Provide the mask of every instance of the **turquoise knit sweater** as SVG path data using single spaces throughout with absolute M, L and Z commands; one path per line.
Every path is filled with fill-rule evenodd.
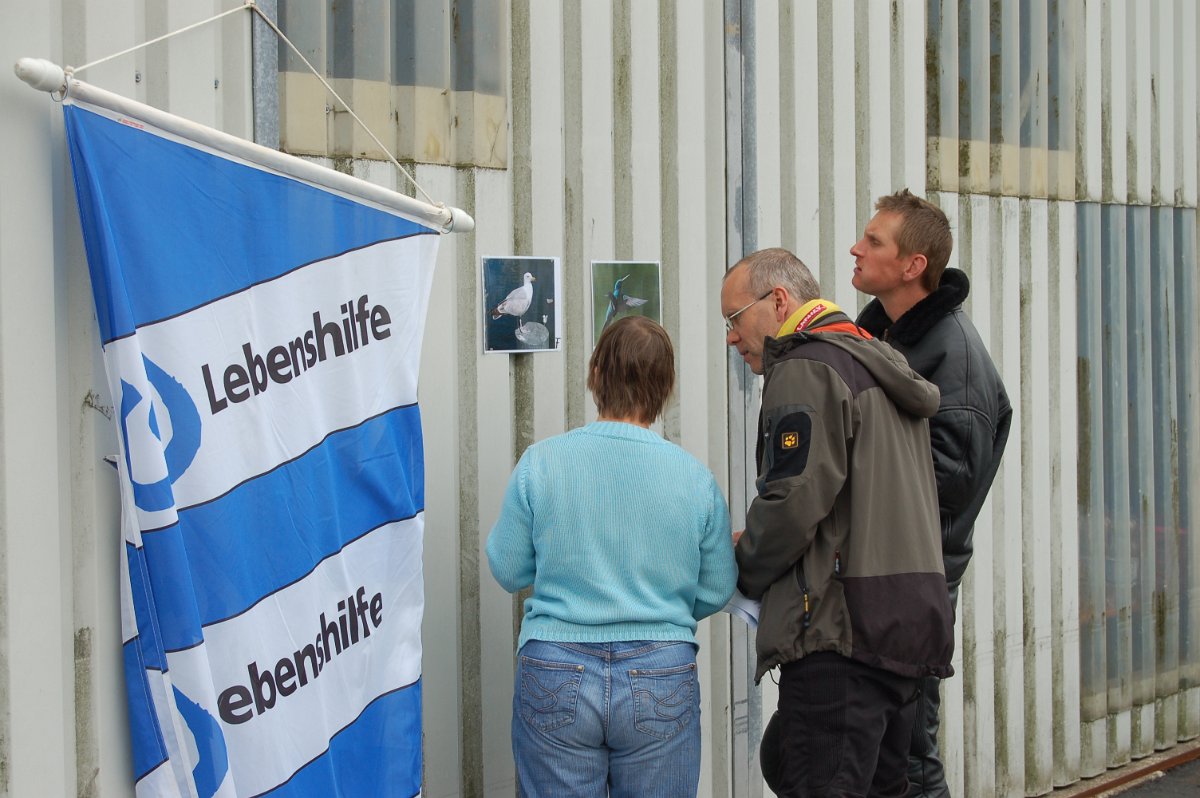
M 710 471 L 691 455 L 650 430 L 619 422 L 597 422 L 529 446 L 510 479 L 499 519 L 488 537 L 486 549 L 493 576 L 510 593 L 533 584 L 532 596 L 527 600 L 518 647 L 530 639 L 565 642 L 597 642 L 648 640 L 693 642 L 697 621 L 723 608 L 734 590 L 737 575 L 727 506 Z

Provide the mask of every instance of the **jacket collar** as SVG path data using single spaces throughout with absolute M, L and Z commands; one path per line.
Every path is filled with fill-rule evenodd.
M 832 310 L 810 320 L 806 327 L 795 324 L 797 319 L 803 320 L 808 305 L 795 312 L 780 330 L 778 337 L 764 339 L 764 368 L 771 361 L 810 341 L 818 339 L 818 334 L 833 333 L 845 333 L 857 338 L 868 340 L 873 337 L 869 332 L 853 321 L 839 308 L 831 302 L 824 300 L 817 300 Z
M 969 280 L 965 272 L 948 267 L 943 274 L 939 287 L 895 321 L 890 320 L 878 298 L 873 300 L 859 314 L 858 324 L 874 335 L 904 346 L 911 346 L 920 341 L 929 330 L 943 318 L 961 306 L 969 293 Z
M 780 337 L 805 330 L 819 325 L 833 314 L 842 314 L 841 308 L 832 302 L 818 298 L 804 304 L 789 316 L 781 326 L 775 337 Z

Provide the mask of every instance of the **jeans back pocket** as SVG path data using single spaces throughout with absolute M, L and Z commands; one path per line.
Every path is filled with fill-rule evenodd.
M 521 655 L 519 659 L 519 695 L 522 717 L 530 725 L 546 733 L 570 724 L 575 720 L 579 689 L 583 673 L 583 666 L 578 664 L 540 660 Z
M 696 683 L 696 664 L 691 663 L 681 666 L 657 669 L 637 669 L 629 672 L 634 704 L 634 726 L 639 731 L 662 740 L 670 739 L 688 726 L 696 709 L 697 700 Z

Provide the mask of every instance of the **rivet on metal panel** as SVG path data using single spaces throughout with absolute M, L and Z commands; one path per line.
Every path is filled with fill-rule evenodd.
M 140 83 L 142 79 L 142 76 L 140 71 L 135 71 L 135 83 Z
M 215 78 L 213 82 L 214 91 L 215 90 L 219 89 L 220 84 L 219 79 Z

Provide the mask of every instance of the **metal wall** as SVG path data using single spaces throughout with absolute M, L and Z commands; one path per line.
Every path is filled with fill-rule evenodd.
M 100 459 L 117 451 L 112 404 L 106 387 L 64 136 L 61 108 L 44 95 L 30 90 L 8 71 L 19 57 L 36 56 L 78 66 L 221 11 L 228 3 L 145 2 L 73 0 L 39 3 L 0 1 L 0 103 L 0 324 L 0 732 L 0 794 L 17 796 L 132 795 L 123 677 L 117 582 L 121 552 L 115 472 Z M 251 135 L 248 18 L 240 14 L 205 31 L 84 72 L 92 82 L 239 135 Z
M 1019 3 L 929 1 L 927 8 L 929 187 L 957 225 L 956 258 L 974 279 L 970 310 L 1001 367 L 1016 409 L 1008 450 L 991 499 L 991 516 L 976 528 L 977 554 L 962 597 L 962 699 L 946 709 L 952 734 L 962 722 L 968 740 L 954 774 L 968 795 L 1040 794 L 1083 776 L 1093 776 L 1200 734 L 1197 628 L 1200 597 L 1193 586 L 1200 575 L 1194 540 L 1195 499 L 1186 489 L 1186 475 L 1196 473 L 1196 368 L 1185 347 L 1194 346 L 1196 312 L 1197 14 L 1194 2 L 1098 2 L 1091 0 L 1024 0 Z
M 744 516 L 758 384 L 725 351 L 718 311 L 719 275 L 745 250 L 787 246 L 813 267 L 830 297 L 853 312 L 865 301 L 850 286 L 853 245 L 880 195 L 907 185 L 945 208 L 956 230 L 955 264 L 973 280 L 968 309 L 1003 372 L 1016 412 L 1004 465 L 976 530 L 976 554 L 960 597 L 956 676 L 946 684 L 943 736 L 955 795 L 1036 795 L 1200 733 L 1199 549 L 1185 533 L 1198 511 L 1184 487 L 1200 471 L 1196 342 L 1197 12 L 1191 0 L 1059 0 L 944 2 L 937 0 L 659 0 L 509 0 L 503 20 L 507 123 L 504 169 L 418 165 L 417 178 L 431 195 L 473 213 L 478 232 L 444 239 L 434 284 L 420 375 L 426 451 L 425 795 L 514 795 L 508 732 L 518 605 L 491 580 L 481 549 L 514 462 L 528 444 L 595 417 L 584 386 L 591 259 L 662 260 L 664 321 L 678 347 L 680 388 L 659 428 L 711 466 L 728 489 L 736 524 Z M 120 662 L 116 477 L 99 459 L 116 449 L 58 106 L 9 77 L 0 83 L 0 409 L 0 795 L 131 795 Z M 250 18 L 241 15 L 86 72 L 84 79 L 242 136 L 272 128 L 252 96 Z M 29 55 L 78 65 L 237 5 L 236 0 L 57 0 L 47 3 L 0 0 L 0 63 Z M 764 795 L 754 757 L 762 717 L 775 703 L 774 685 L 747 685 L 748 635 L 722 614 L 702 624 L 703 796 Z M 566 330 L 560 354 L 482 355 L 479 257 L 510 254 L 562 257 Z M 1143 494 L 1175 520 L 1176 536 L 1145 535 L 1129 513 Z M 338 167 L 410 193 L 387 163 L 339 159 Z M 1157 426 L 1159 414 L 1121 412 L 1145 402 L 1176 417 L 1175 428 Z M 1118 443 L 1139 468 L 1104 471 Z M 1123 507 L 1121 534 L 1111 538 L 1104 500 Z M 1155 635 L 1155 618 L 1175 619 L 1180 632 Z M 1106 350 L 1104 321 L 1123 338 Z

